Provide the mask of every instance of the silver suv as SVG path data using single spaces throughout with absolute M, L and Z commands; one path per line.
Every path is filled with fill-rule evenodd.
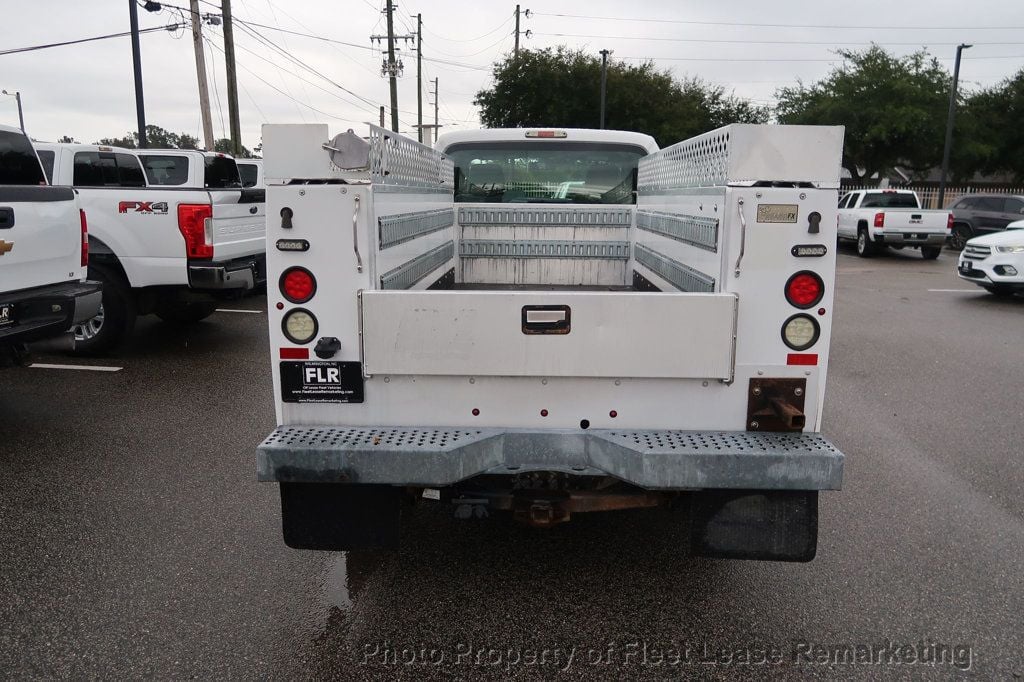
M 975 236 L 1004 230 L 1008 224 L 1024 218 L 1024 196 L 1016 195 L 973 194 L 964 196 L 951 206 L 954 221 L 950 243 L 951 248 L 961 250 L 969 239 Z

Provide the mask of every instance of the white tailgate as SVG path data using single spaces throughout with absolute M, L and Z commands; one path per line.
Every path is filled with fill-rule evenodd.
M 12 186 L 0 188 L 0 208 L 5 209 L 6 222 L 0 222 L 4 226 L 0 233 L 0 293 L 80 279 L 84 272 L 81 263 L 81 226 L 79 210 L 73 192 L 68 187 L 34 186 L 25 187 Z
M 265 212 L 265 191 L 260 189 L 236 189 L 218 190 L 214 189 L 209 191 L 213 204 L 213 229 L 212 238 L 214 249 L 214 260 L 223 260 L 259 254 L 265 252 L 266 219 Z
M 544 376 L 732 379 L 737 302 L 734 294 L 582 292 L 424 291 L 374 291 L 362 291 L 363 358 L 366 374 L 425 375 Z M 569 306 L 571 328 L 568 334 L 527 334 L 523 332 L 523 306 Z

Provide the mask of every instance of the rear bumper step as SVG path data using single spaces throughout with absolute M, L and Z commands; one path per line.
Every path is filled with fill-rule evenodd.
M 529 471 L 557 471 L 578 475 L 609 475 L 642 488 L 667 490 L 701 489 L 839 490 L 842 482 L 844 455 L 823 436 L 813 433 L 767 433 L 635 430 L 540 431 L 457 427 L 450 428 L 303 426 L 280 426 L 257 449 L 258 478 L 262 481 L 299 482 L 329 482 L 443 487 L 482 474 L 513 474 Z

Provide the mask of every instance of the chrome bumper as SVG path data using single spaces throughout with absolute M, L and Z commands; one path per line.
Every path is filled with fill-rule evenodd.
M 530 471 L 556 471 L 576 475 L 611 476 L 643 488 L 669 490 L 694 489 L 836 490 L 841 488 L 844 455 L 823 436 L 813 433 L 781 433 L 614 430 L 533 431 L 500 429 L 307 426 L 280 426 L 257 448 L 257 474 L 260 481 L 299 482 L 324 482 L 444 487 L 481 474 L 514 474 Z

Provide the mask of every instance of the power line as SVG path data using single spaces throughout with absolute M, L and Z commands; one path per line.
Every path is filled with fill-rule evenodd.
M 906 46 L 921 45 L 921 42 L 855 42 L 833 41 L 822 42 L 804 41 L 770 40 L 731 40 L 696 38 L 675 38 L 640 36 L 627 36 L 580 34 L 548 33 L 534 32 L 533 35 L 539 36 L 585 38 L 591 38 L 617 40 L 632 40 L 701 43 L 763 44 L 806 45 L 812 46 L 831 45 L 873 45 Z M 1024 42 L 975 42 L 974 45 L 1024 45 Z M 928 42 L 928 46 L 954 46 L 960 44 L 959 42 Z
M 0 50 L 0 56 L 11 54 L 19 53 L 83 43 L 121 37 L 126 37 L 131 35 L 131 31 L 127 31 L 80 39 L 16 48 L 12 48 L 4 50 Z M 139 35 L 143 34 L 161 31 L 171 32 L 188 24 L 175 23 L 159 27 L 152 27 L 138 30 Z
M 975 30 L 1021 30 L 1022 26 L 907 26 L 903 25 L 897 26 L 829 25 L 738 22 L 701 21 L 647 18 L 598 16 L 554 13 L 531 12 L 536 16 L 546 16 L 566 18 L 602 20 L 631 22 L 683 24 L 696 25 L 790 28 L 841 29 L 884 30 L 956 30 L 960 31 Z
M 513 21 L 513 17 L 509 15 L 503 22 L 493 29 L 484 34 L 473 38 L 461 39 L 449 38 L 433 32 L 425 28 L 425 32 L 430 34 L 437 38 L 450 42 L 474 42 L 490 36 L 491 35 L 505 27 L 505 25 Z
M 832 62 L 842 60 L 846 57 L 839 56 L 831 58 L 764 58 L 760 57 L 746 58 L 699 58 L 677 57 L 648 57 L 624 56 L 619 58 L 624 59 L 644 61 L 684 61 L 707 62 Z M 990 59 L 1024 59 L 1024 55 L 1000 55 L 998 56 L 989 56 L 963 57 L 963 59 L 973 59 L 977 60 Z M 938 60 L 943 61 L 953 60 L 953 57 L 932 57 Z

